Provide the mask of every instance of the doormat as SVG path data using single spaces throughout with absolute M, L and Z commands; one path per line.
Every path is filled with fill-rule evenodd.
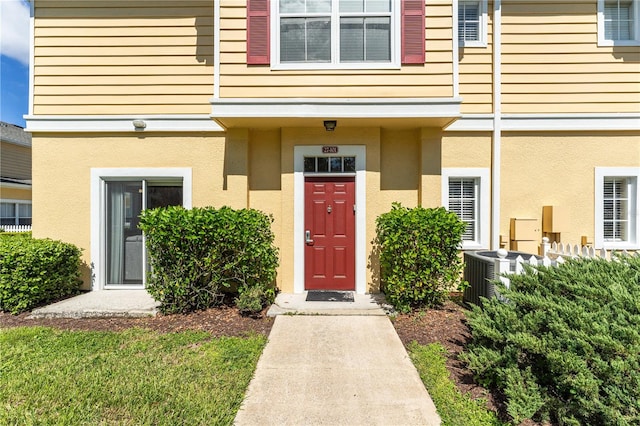
M 354 292 L 350 291 L 308 291 L 306 301 L 315 301 L 338 302 L 354 302 Z

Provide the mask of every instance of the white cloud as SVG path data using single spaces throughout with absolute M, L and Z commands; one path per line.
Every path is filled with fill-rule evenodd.
M 28 66 L 29 61 L 30 13 L 28 4 L 21 0 L 0 0 L 0 53 L 15 59 Z

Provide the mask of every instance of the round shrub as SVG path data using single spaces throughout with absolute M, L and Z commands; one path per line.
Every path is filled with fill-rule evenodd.
M 177 206 L 142 211 L 139 227 L 145 232 L 150 269 L 147 279 L 147 290 L 157 300 L 161 302 L 160 310 L 165 313 L 181 313 L 212 307 L 221 303 L 223 292 L 243 292 L 246 288 L 261 287 L 265 295 L 275 294 L 267 289 L 272 288 L 278 264 L 278 253 L 273 243 L 274 237 L 271 229 L 272 217 L 253 209 L 234 210 L 228 207 L 217 209 L 211 207 L 187 209 Z
M 64 298 L 74 294 L 79 290 L 80 282 L 81 250 L 72 244 L 46 239 L 33 239 L 26 235 L 0 235 L 0 310 L 16 314 L 50 302 Z
M 455 214 L 447 211 L 443 208 L 426 208 L 418 207 L 410 209 L 394 203 L 391 211 L 380 215 L 376 221 L 376 238 L 374 242 L 380 259 L 380 275 L 382 288 L 389 302 L 400 312 L 407 312 L 415 308 L 438 306 L 445 301 L 449 291 L 457 288 L 460 283 L 463 264 L 458 251 L 465 225 Z

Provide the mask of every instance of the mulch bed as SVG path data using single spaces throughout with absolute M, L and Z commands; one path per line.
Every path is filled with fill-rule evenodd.
M 266 308 L 260 317 L 247 317 L 240 314 L 237 308 L 230 305 L 224 305 L 220 307 L 183 315 L 161 315 L 145 318 L 94 318 L 72 319 L 61 318 L 43 319 L 27 319 L 29 313 L 14 315 L 0 312 L 0 328 L 24 326 L 45 326 L 65 330 L 119 331 L 134 327 L 149 329 L 162 333 L 178 332 L 188 330 L 198 330 L 210 333 L 215 337 L 228 336 L 242 336 L 253 333 L 268 335 L 275 319 L 266 317 Z M 409 314 L 400 314 L 392 322 L 405 347 L 414 340 L 423 345 L 439 342 L 447 349 L 447 365 L 452 379 L 463 393 L 468 393 L 474 398 L 486 399 L 488 408 L 495 410 L 500 406 L 499 398 L 495 398 L 483 388 L 474 383 L 471 372 L 456 358 L 470 337 L 469 331 L 465 321 L 464 308 L 453 302 L 448 302 L 440 309 L 435 309 Z

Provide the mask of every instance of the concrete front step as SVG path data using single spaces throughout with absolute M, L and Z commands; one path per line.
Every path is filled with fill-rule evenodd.
M 354 294 L 354 302 L 306 302 L 307 292 L 298 294 L 282 293 L 278 294 L 274 303 L 267 312 L 267 316 L 272 317 L 280 315 L 328 315 L 351 316 L 384 316 L 393 311 L 393 309 L 385 300 L 383 294 Z

